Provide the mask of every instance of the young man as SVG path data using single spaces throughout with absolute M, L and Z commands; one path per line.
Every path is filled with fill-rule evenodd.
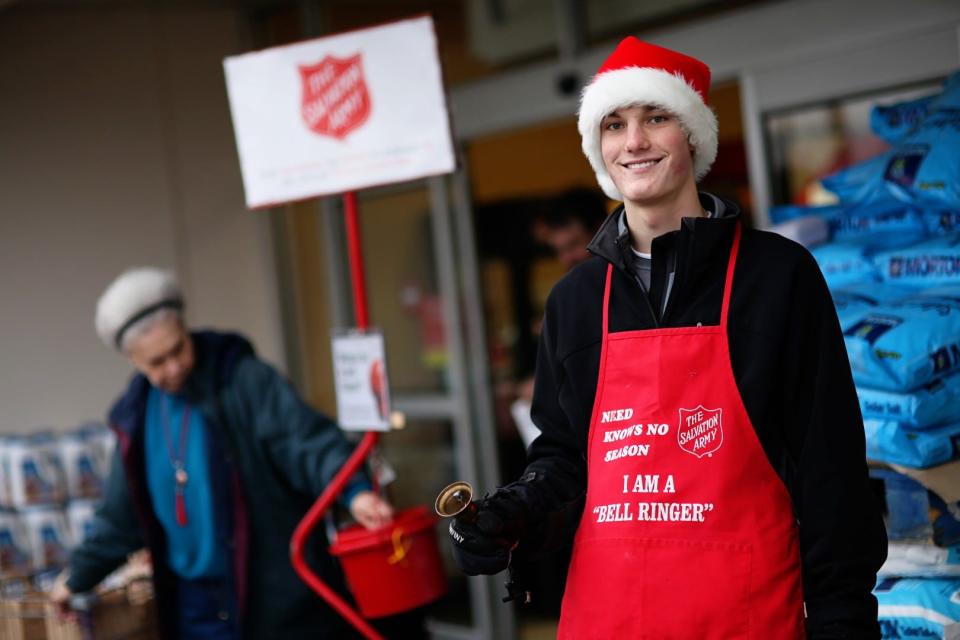
M 138 371 L 110 412 L 109 420 L 118 437 L 117 451 L 91 533 L 73 553 L 68 567 L 50 597 L 64 605 L 73 593 L 91 590 L 132 552 L 144 547 L 150 550 L 161 632 L 164 638 L 234 640 L 242 638 L 340 638 L 350 636 L 343 622 L 296 576 L 288 555 L 292 531 L 352 451 L 336 424 L 307 406 L 283 376 L 257 357 L 248 341 L 236 334 L 188 331 L 182 318 L 183 296 L 171 273 L 145 267 L 125 272 L 111 284 L 97 303 L 96 330 L 104 343 L 127 357 Z M 387 523 L 393 509 L 370 489 L 369 481 L 360 473 L 349 482 L 341 500 L 357 521 L 370 529 Z M 345 592 L 340 572 L 326 550 L 326 539 L 319 533 L 306 553 L 313 569 L 334 587 Z
M 843 342 L 828 290 L 815 262 L 802 247 L 773 234 L 745 229 L 735 204 L 696 190 L 696 182 L 709 170 L 717 151 L 717 123 L 706 102 L 711 73 L 702 61 L 628 37 L 618 46 L 583 92 L 579 118 L 582 147 L 606 195 L 624 204 L 609 217 L 589 246 L 594 257 L 574 269 L 555 287 L 548 301 L 537 365 L 532 417 L 543 433 L 532 445 L 525 476 L 480 501 L 477 523 L 450 522 L 455 555 L 466 573 L 495 573 L 507 567 L 512 555 L 532 554 L 551 545 L 579 519 L 560 622 L 560 638 L 879 638 L 872 587 L 886 550 L 884 527 L 868 483 L 862 423 Z

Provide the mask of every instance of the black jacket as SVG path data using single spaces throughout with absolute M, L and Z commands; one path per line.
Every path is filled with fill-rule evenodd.
M 734 276 L 728 331 L 735 381 L 764 450 L 790 492 L 799 526 L 808 633 L 813 638 L 879 638 L 876 601 L 871 592 L 887 551 L 884 524 L 868 480 L 862 419 L 835 310 L 817 264 L 802 246 L 772 233 L 745 229 Z M 586 451 L 600 358 L 603 287 L 607 263 L 614 264 L 609 320 L 611 332 L 653 328 L 719 324 L 726 266 L 739 213 L 736 204 L 724 202 L 734 213 L 718 219 L 686 218 L 680 229 L 653 239 L 650 303 L 626 265 L 629 235 L 618 236 L 617 221 L 622 208 L 609 217 L 588 247 L 595 256 L 572 270 L 556 285 L 548 298 L 537 362 L 532 418 L 543 433 L 530 447 L 528 468 L 521 481 L 532 518 L 546 523 L 546 528 L 530 526 L 520 546 L 529 552 L 557 535 L 558 523 L 575 523 L 586 486 Z M 651 311 L 659 308 L 668 257 L 676 256 L 676 276 L 662 319 Z M 702 204 L 709 209 L 711 200 L 701 195 Z
M 202 332 L 192 334 L 197 362 L 184 390 L 190 402 L 201 409 L 208 429 L 208 454 L 220 536 L 232 560 L 230 568 L 244 638 L 317 639 L 354 637 L 339 616 L 313 593 L 295 572 L 290 561 L 289 544 L 295 527 L 353 450 L 335 423 L 306 405 L 285 378 L 255 355 L 250 344 L 237 334 Z M 166 561 L 166 537 L 155 514 L 146 481 L 143 443 L 146 405 L 151 384 L 138 373 L 110 412 L 110 423 L 118 436 L 118 447 L 102 501 L 96 515 L 92 532 L 72 554 L 68 586 L 75 592 L 90 590 L 107 574 L 125 560 L 127 554 L 145 546 L 151 551 L 162 638 L 176 638 L 175 616 L 178 581 Z M 306 544 L 305 556 L 311 568 L 339 594 L 347 594 L 340 567 L 327 552 L 327 542 L 321 528 Z M 343 496 L 370 487 L 362 473 L 351 479 Z

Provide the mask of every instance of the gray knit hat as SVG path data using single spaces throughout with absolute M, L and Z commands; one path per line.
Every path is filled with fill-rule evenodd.
M 184 305 L 183 296 L 173 272 L 153 267 L 140 267 L 127 270 L 113 281 L 99 298 L 96 310 L 95 325 L 98 336 L 104 344 L 119 351 L 124 332 L 134 324 L 148 315 L 162 308 L 182 309 Z

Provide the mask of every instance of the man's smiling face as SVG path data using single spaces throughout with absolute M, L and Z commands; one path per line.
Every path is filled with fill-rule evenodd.
M 695 183 L 691 144 L 677 117 L 665 109 L 645 105 L 623 107 L 606 116 L 601 122 L 601 152 L 606 170 L 625 200 L 640 206 L 650 206 L 667 202 Z

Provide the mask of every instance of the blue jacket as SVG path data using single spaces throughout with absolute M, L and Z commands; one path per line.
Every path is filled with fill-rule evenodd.
M 232 557 L 231 577 L 245 638 L 340 638 L 349 635 L 339 617 L 297 577 L 289 560 L 289 542 L 297 524 L 353 450 L 335 423 L 311 409 L 279 373 L 255 356 L 249 342 L 235 334 L 204 332 L 192 334 L 197 361 L 185 388 L 189 402 L 200 409 L 210 429 L 208 453 L 217 513 L 217 531 Z M 124 561 L 128 554 L 145 546 L 151 551 L 154 567 L 154 579 L 161 630 L 165 637 L 173 637 L 177 580 L 166 563 L 165 535 L 154 513 L 145 475 L 143 440 L 146 404 L 150 384 L 144 376 L 137 374 L 109 413 L 109 424 L 118 436 L 118 447 L 90 536 L 71 555 L 69 587 L 75 592 L 89 590 Z M 318 531 L 305 551 L 308 562 L 322 578 L 342 593 L 346 590 L 338 565 L 327 553 L 328 542 L 322 531 Z M 347 486 L 343 494 L 348 496 L 370 485 L 360 473 Z

